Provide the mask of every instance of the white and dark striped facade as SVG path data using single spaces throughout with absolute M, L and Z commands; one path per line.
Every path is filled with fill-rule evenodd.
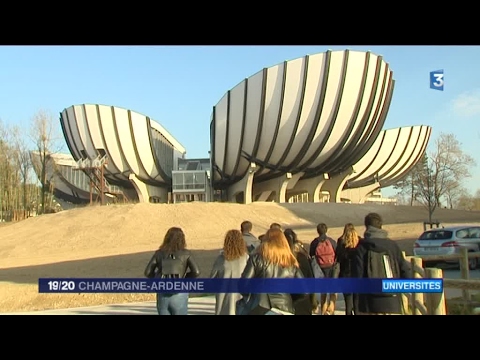
M 161 202 L 167 202 L 168 193 L 171 189 L 172 179 L 172 171 L 176 169 L 178 159 L 184 157 L 186 150 L 181 144 L 158 123 L 146 116 L 128 109 L 112 106 L 93 104 L 83 104 L 72 106 L 63 110 L 60 114 L 60 121 L 63 133 L 69 149 L 76 163 L 83 160 L 92 161 L 96 159 L 106 158 L 105 177 L 109 183 L 127 189 L 136 189 L 139 202 L 147 202 L 152 198 L 160 199 Z
M 74 171 L 76 163 L 70 154 L 49 154 L 46 163 L 46 175 L 47 185 L 53 187 L 53 194 L 59 199 L 74 204 L 87 204 L 90 199 L 90 181 L 87 175 L 81 171 Z M 34 171 L 40 179 L 41 174 L 41 159 L 37 150 L 30 153 Z
M 329 201 L 337 201 L 347 179 L 353 171 L 353 165 L 358 164 L 376 142 L 385 123 L 394 90 L 393 72 L 381 56 L 372 53 L 346 50 L 314 54 L 281 63 L 263 70 L 244 80 L 227 92 L 213 108 L 210 127 L 211 135 L 212 185 L 215 190 L 223 192 L 224 200 L 234 201 L 239 199 L 238 194 L 244 194 L 240 198 L 242 202 L 262 200 L 286 201 L 288 196 L 308 192 L 312 202 L 320 201 L 320 193 L 324 190 L 337 193 Z
M 422 158 L 426 150 L 431 135 L 432 127 L 420 125 L 383 130 L 378 137 L 367 153 L 360 161 L 353 165 L 354 172 L 347 177 L 341 196 L 343 198 L 348 199 L 356 203 L 361 203 L 365 201 L 368 194 L 376 190 L 394 185 L 404 178 L 410 171 Z

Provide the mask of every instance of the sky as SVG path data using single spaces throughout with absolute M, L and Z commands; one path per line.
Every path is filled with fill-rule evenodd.
M 71 105 L 90 103 L 119 106 L 147 115 L 164 126 L 187 150 L 187 158 L 208 157 L 209 145 L 209 126 L 212 109 L 225 93 L 241 81 L 262 69 L 284 61 L 329 50 L 369 50 L 384 57 L 391 67 L 396 82 L 391 106 L 383 129 L 414 125 L 429 125 L 433 128 L 429 151 L 436 137 L 442 132 L 453 133 L 462 144 L 464 151 L 476 159 L 478 166 L 472 169 L 472 177 L 465 180 L 465 187 L 473 193 L 480 187 L 480 153 L 478 144 L 480 140 L 480 46 L 321 46 L 35 46 L 0 46 L 0 120 L 5 124 L 16 124 L 27 132 L 32 117 L 40 109 L 47 110 L 55 116 Z M 430 71 L 444 69 L 445 91 L 432 90 L 429 85 Z M 383 195 L 388 196 L 396 194 L 393 189 L 383 189 Z

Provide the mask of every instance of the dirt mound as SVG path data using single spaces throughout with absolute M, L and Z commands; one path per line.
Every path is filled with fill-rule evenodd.
M 41 258 L 39 257 L 51 258 L 58 254 L 78 254 L 84 252 L 96 253 L 98 257 L 107 254 L 116 254 L 155 248 L 159 246 L 167 229 L 173 226 L 180 226 L 186 233 L 188 246 L 192 249 L 203 249 L 220 248 L 226 231 L 230 229 L 239 229 L 240 223 L 245 220 L 251 220 L 254 225 L 254 232 L 259 234 L 265 231 L 273 221 L 296 226 L 309 225 L 307 221 L 301 219 L 288 210 L 273 203 L 262 203 L 247 205 L 198 202 L 182 204 L 143 204 L 88 207 L 70 210 L 29 219 L 12 225 L 3 227 L 0 232 L 0 259 Z
M 100 206 L 80 208 L 28 219 L 18 223 L 2 227 L 0 234 L 0 259 L 7 260 L 33 258 L 43 258 L 47 260 L 62 254 L 78 255 L 88 253 L 92 256 L 119 254 L 153 249 L 161 243 L 164 234 L 169 227 L 176 226 L 183 228 L 186 233 L 188 246 L 192 249 L 201 250 L 221 247 L 224 234 L 228 229 L 237 229 L 243 220 L 250 220 L 254 225 L 254 233 L 259 234 L 264 232 L 273 221 L 297 229 L 312 229 L 319 222 L 325 222 L 330 228 L 343 226 L 347 222 L 352 222 L 356 225 L 362 225 L 365 214 L 372 211 L 379 212 L 384 218 L 386 224 L 417 223 L 426 220 L 426 211 L 423 207 L 342 204 L 332 204 L 328 203 L 314 204 L 299 203 L 295 204 L 255 203 L 249 205 L 199 202 L 180 204 L 147 204 Z M 467 222 L 480 222 L 480 213 L 454 210 L 438 209 L 435 214 L 435 219 L 439 219 L 442 223 Z

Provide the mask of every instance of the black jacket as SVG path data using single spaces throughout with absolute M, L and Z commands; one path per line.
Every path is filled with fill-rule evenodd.
M 385 252 L 389 254 L 390 259 L 395 263 L 391 265 L 398 270 L 397 278 L 411 278 L 410 264 L 404 259 L 400 249 L 396 242 L 388 238 L 388 233 L 381 229 L 370 227 L 365 232 L 363 240 L 358 245 L 352 261 L 352 277 L 363 278 L 368 276 L 368 262 L 367 260 L 369 251 L 378 252 Z M 364 313 L 390 313 L 398 314 L 402 313 L 399 295 L 395 294 L 359 294 L 359 307 L 358 311 Z
M 183 264 L 183 274 L 180 274 L 185 278 L 198 278 L 200 274 L 200 271 L 198 266 L 191 254 L 190 250 L 183 250 L 174 253 L 175 258 L 181 260 Z M 144 274 L 147 278 L 153 278 L 157 276 L 160 272 L 162 267 L 162 260 L 168 257 L 168 255 L 165 251 L 157 250 L 152 257 L 145 269 Z
M 351 277 L 352 273 L 352 260 L 356 252 L 356 248 L 346 248 L 344 245 L 343 238 L 341 237 L 337 239 L 336 256 L 336 262 L 338 262 L 340 267 L 339 277 L 342 278 L 347 277 Z M 361 237 L 358 241 L 362 241 Z
M 305 278 L 314 278 L 314 276 L 310 261 L 310 258 L 307 250 L 304 249 L 303 244 L 297 242 L 294 247 L 293 252 L 299 264 L 300 269 L 302 273 Z M 309 295 L 301 299 L 294 301 L 295 315 L 312 315 L 312 311 L 313 311 L 317 304 L 315 294 L 309 294 Z
M 249 259 L 245 268 L 242 274 L 242 278 L 303 278 L 303 274 L 299 268 L 295 267 L 284 268 L 277 265 L 267 263 L 260 254 L 254 253 Z M 266 296 L 263 294 L 242 294 L 243 297 L 254 303 L 257 302 L 264 308 L 274 308 L 291 313 L 295 313 L 294 301 L 304 298 L 307 295 L 284 294 L 279 293 L 275 294 L 269 294 Z M 267 304 L 268 299 L 271 304 Z

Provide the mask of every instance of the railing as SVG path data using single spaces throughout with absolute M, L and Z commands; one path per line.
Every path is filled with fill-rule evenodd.
M 411 262 L 414 278 L 443 278 L 443 270 L 435 268 L 423 268 L 423 261 L 442 261 L 459 260 L 461 279 L 443 279 L 443 288 L 462 289 L 462 299 L 461 303 L 465 305 L 471 304 L 471 297 L 470 290 L 480 290 L 480 280 L 473 280 L 469 278 L 469 259 L 480 258 L 480 252 L 468 252 L 468 249 L 461 247 L 459 254 L 445 255 L 432 255 L 417 257 L 419 256 L 405 256 L 405 258 Z M 413 315 L 446 315 L 446 307 L 445 292 L 438 294 L 430 293 L 424 294 L 420 293 L 412 294 L 402 294 L 402 305 L 404 309 L 404 313 L 410 313 Z M 457 302 L 449 300 L 449 305 Z
M 90 188 L 91 204 L 93 200 L 92 195 L 95 189 L 96 194 L 99 195 L 102 200 L 102 205 L 104 201 L 104 195 L 109 194 L 114 195 L 116 199 L 121 200 L 125 203 L 128 202 L 128 198 L 125 193 L 116 186 L 111 185 L 107 180 L 104 175 L 104 167 L 108 164 L 108 159 L 106 155 L 102 157 L 100 156 L 92 160 L 88 159 L 81 159 L 77 161 L 76 169 L 81 169 L 86 174 L 90 181 L 91 189 Z

